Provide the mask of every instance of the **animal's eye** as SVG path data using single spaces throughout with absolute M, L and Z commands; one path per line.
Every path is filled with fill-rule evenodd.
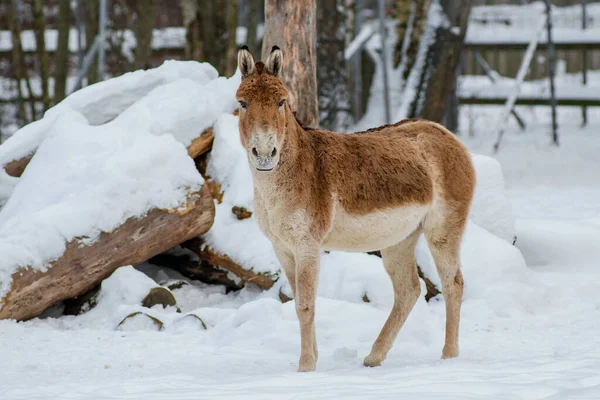
M 278 104 L 278 107 L 282 108 L 285 102 L 285 100 L 281 100 Z
M 244 101 L 239 101 L 240 106 L 244 109 L 247 109 L 247 103 Z

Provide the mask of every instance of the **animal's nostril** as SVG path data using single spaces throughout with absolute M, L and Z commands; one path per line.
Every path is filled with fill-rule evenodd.
M 277 149 L 275 147 L 271 153 L 271 157 L 275 157 L 277 153 Z
M 255 147 L 253 147 L 252 150 L 252 154 L 256 157 L 258 157 L 258 153 Z

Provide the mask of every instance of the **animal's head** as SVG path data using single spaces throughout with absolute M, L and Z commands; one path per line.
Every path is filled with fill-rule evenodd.
M 281 79 L 281 72 L 283 60 L 281 51 L 277 46 L 273 46 L 271 53 L 265 63 L 260 61 L 255 63 L 253 58 L 247 47 L 243 46 L 238 53 L 238 66 L 243 78 L 235 96 L 239 103 L 239 127 L 242 144 L 246 150 L 251 165 L 259 171 L 270 171 L 277 166 L 280 159 L 280 152 L 285 141 L 286 121 L 286 113 L 291 112 L 287 104 L 288 92 Z

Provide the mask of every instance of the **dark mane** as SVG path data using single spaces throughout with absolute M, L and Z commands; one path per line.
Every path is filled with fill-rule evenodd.
M 366 129 L 368 130 L 362 131 L 354 132 L 354 134 L 366 134 L 375 132 L 383 130 L 391 127 L 395 127 L 403 125 L 409 123 L 422 121 L 425 122 L 431 122 L 427 120 L 422 118 L 409 118 L 400 121 L 393 124 L 389 124 L 383 125 L 377 127 Z

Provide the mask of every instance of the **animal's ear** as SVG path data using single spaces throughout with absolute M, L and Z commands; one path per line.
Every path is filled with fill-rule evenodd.
M 248 49 L 248 47 L 243 45 L 238 52 L 238 67 L 242 75 L 242 79 L 243 79 L 254 73 L 255 69 L 255 63 L 253 58 L 251 54 Z
M 271 52 L 266 63 L 267 67 L 267 71 L 271 74 L 280 77 L 282 68 L 283 58 L 281 49 L 277 46 L 273 46 Z

